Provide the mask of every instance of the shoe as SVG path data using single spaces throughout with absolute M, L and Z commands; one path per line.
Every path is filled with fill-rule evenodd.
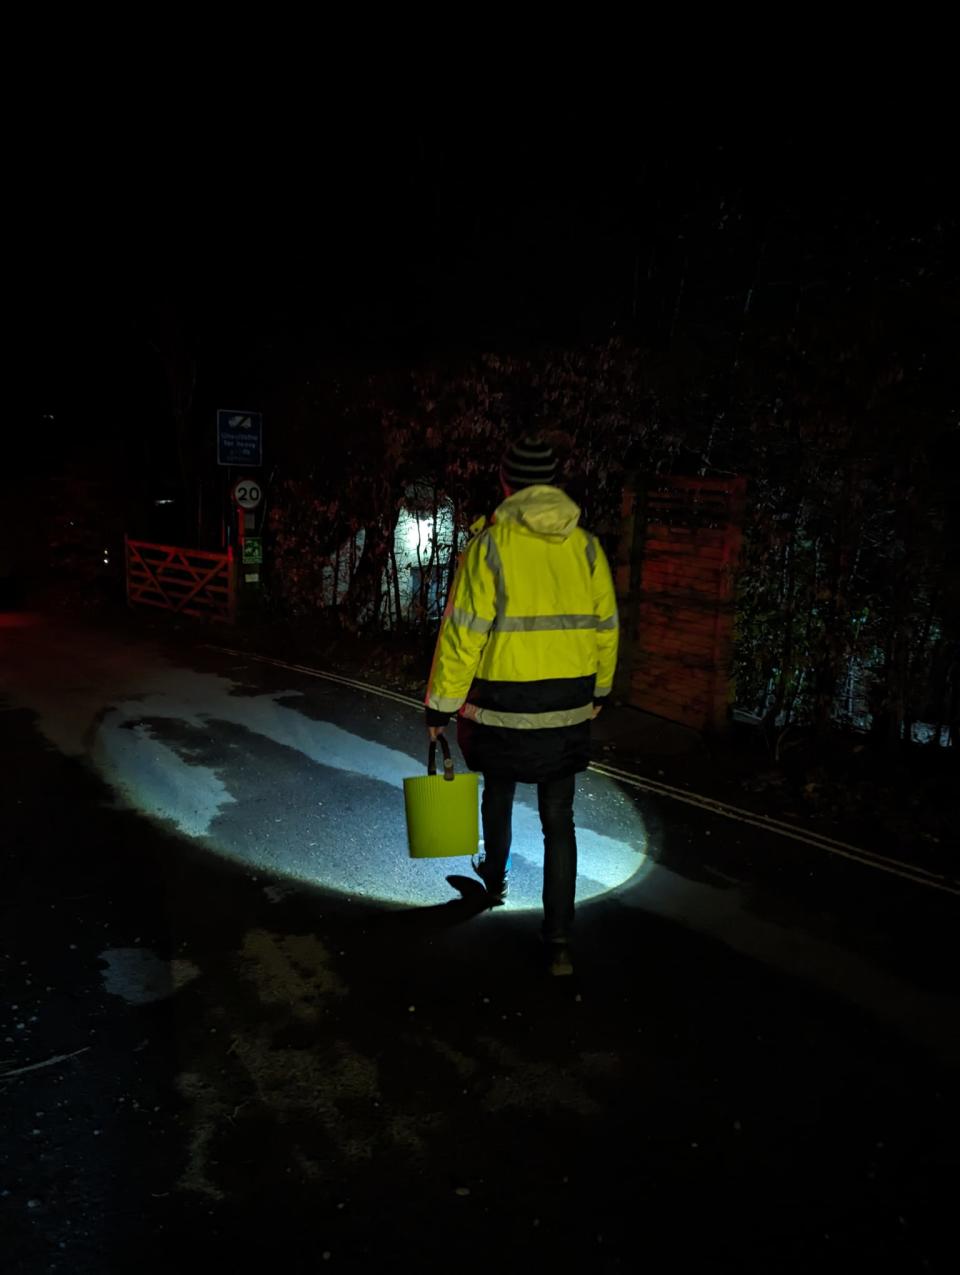
M 472 859 L 472 866 L 475 873 L 484 884 L 491 906 L 497 906 L 503 904 L 507 897 L 509 889 L 508 879 L 505 875 L 496 879 L 491 879 L 488 874 L 486 861 L 485 857 L 477 856 Z
M 565 941 L 549 943 L 549 974 L 554 977 L 568 977 L 573 975 L 574 971 L 573 959 L 570 947 Z

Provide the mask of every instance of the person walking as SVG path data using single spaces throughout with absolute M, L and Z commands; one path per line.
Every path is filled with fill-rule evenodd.
M 588 766 L 590 726 L 611 691 L 618 649 L 618 613 L 610 566 L 597 538 L 579 526 L 580 508 L 555 484 L 558 462 L 553 448 L 539 437 L 524 436 L 506 451 L 499 474 L 505 498 L 489 521 L 480 519 L 461 560 L 440 626 L 425 703 L 428 732 L 434 740 L 456 713 L 458 741 L 468 767 L 483 773 L 482 820 L 485 853 L 474 864 L 492 906 L 503 903 L 508 890 L 513 804 L 517 782 L 536 784 L 544 842 L 543 929 L 551 974 L 573 974 L 571 947 L 577 867 L 574 815 L 575 775 Z

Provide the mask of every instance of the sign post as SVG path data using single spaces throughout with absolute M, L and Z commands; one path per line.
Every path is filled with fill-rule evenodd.
M 237 513 L 238 542 L 240 551 L 240 562 L 241 580 L 244 587 L 253 586 L 254 593 L 258 591 L 261 584 L 260 570 L 263 560 L 261 536 L 257 532 L 257 510 L 261 504 L 263 494 L 259 479 L 251 477 L 242 477 L 233 484 L 232 497 Z

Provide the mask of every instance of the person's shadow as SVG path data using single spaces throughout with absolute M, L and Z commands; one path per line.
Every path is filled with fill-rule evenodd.
M 413 931 L 426 934 L 450 928 L 473 919 L 492 906 L 489 895 L 481 882 L 460 874 L 451 874 L 446 877 L 447 881 L 460 895 L 443 903 L 414 908 L 391 911 L 380 916 L 378 926 L 395 930 Z

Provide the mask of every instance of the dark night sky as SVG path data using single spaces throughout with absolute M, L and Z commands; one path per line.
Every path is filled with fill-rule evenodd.
M 462 117 L 377 114 L 290 133 L 276 122 L 208 120 L 202 128 L 184 119 L 124 120 L 104 102 L 101 113 L 76 123 L 61 118 L 47 150 L 32 159 L 20 193 L 24 227 L 17 239 L 15 402 L 20 421 L 51 410 L 73 435 L 78 425 L 110 441 L 139 423 L 163 420 L 165 390 L 145 337 L 160 315 L 174 315 L 202 341 L 207 379 L 234 401 L 263 392 L 263 380 L 288 375 L 310 357 L 410 361 L 429 351 L 595 339 L 616 330 L 651 344 L 665 339 L 679 281 L 686 271 L 685 307 L 708 327 L 741 306 L 764 244 L 765 276 L 787 283 L 852 278 L 861 289 L 891 263 L 877 245 L 921 234 L 957 214 L 945 152 L 930 131 L 857 123 L 799 131 L 751 123 L 713 136 L 655 128 L 649 116 L 582 111 L 484 109 Z

